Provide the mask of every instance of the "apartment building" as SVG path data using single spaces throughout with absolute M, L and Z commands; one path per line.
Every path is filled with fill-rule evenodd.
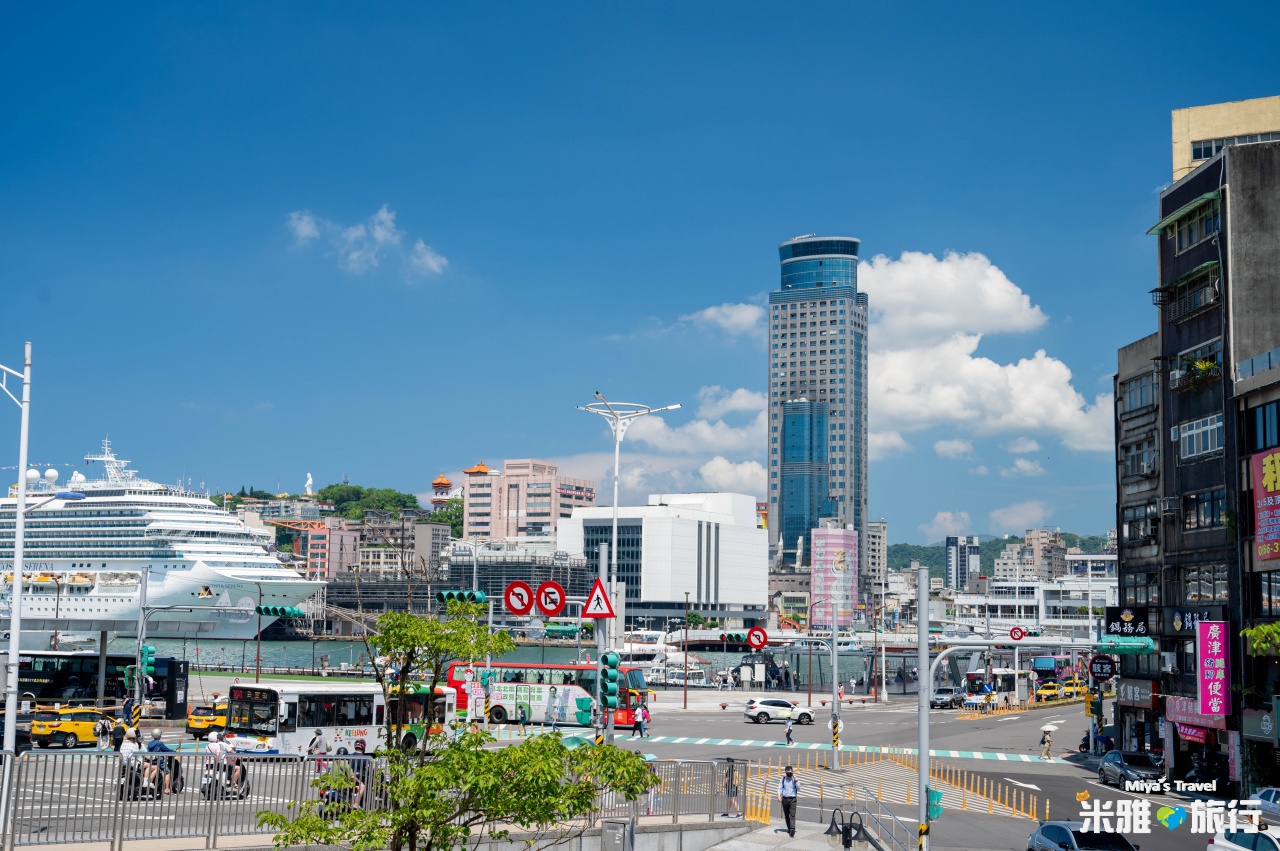
M 575 509 L 592 506 L 595 502 L 595 484 L 590 481 L 561 476 L 556 465 L 534 459 L 507 459 L 501 472 L 491 469 L 482 462 L 463 471 L 464 536 L 473 539 L 504 540 L 531 537 L 555 537 L 557 527 L 561 519 L 570 517 Z

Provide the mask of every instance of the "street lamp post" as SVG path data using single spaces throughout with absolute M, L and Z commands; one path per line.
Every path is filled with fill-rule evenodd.
M 683 708 L 687 710 L 688 684 L 689 630 L 689 602 L 690 592 L 685 591 L 685 637 L 683 657 L 684 672 L 683 681 Z
M 664 411 L 679 409 L 682 405 L 678 404 L 655 408 L 635 403 L 616 402 L 611 403 L 597 390 L 593 395 L 596 401 L 585 406 L 578 406 L 578 410 L 583 410 L 601 416 L 607 420 L 613 434 L 615 447 L 614 458 L 612 530 L 611 544 L 609 586 L 608 592 L 611 599 L 616 598 L 618 540 L 620 461 L 620 446 L 626 431 L 632 422 L 643 416 Z
M 26 480 L 29 430 L 31 363 L 32 344 L 26 341 L 24 349 L 24 365 L 21 373 L 0 364 L 0 388 L 21 408 L 20 438 L 14 536 L 13 577 L 10 596 L 10 635 L 6 682 L 5 721 L 2 750 L 15 754 L 16 745 L 19 673 L 24 526 L 26 506 Z M 5 807 L 11 799 L 12 785 L 12 759 L 5 761 L 4 786 L 3 792 Z M 16 398 L 7 386 L 7 379 L 11 376 L 22 379 L 21 399 Z M 7 820 L 0 824 L 0 829 L 8 828 Z
M 824 602 L 826 602 L 827 598 L 822 598 L 818 600 L 810 602 L 806 618 L 806 629 L 809 639 L 807 642 L 808 663 L 807 682 L 807 706 L 812 709 L 812 684 L 813 670 L 812 666 L 813 648 L 813 642 L 812 638 L 813 634 L 812 623 L 814 607 Z

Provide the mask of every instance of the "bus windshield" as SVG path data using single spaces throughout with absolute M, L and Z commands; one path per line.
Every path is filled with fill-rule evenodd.
M 279 696 L 271 689 L 232 687 L 230 694 L 227 727 L 228 732 L 235 732 L 253 735 L 275 735 L 277 731 L 277 717 Z

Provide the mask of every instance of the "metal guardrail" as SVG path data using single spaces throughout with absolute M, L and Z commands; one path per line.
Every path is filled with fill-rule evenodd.
M 121 851 L 124 841 L 204 837 L 204 848 L 217 849 L 219 837 L 270 833 L 258 825 L 258 812 L 269 811 L 289 816 L 297 812 L 295 802 L 320 801 L 321 792 L 311 782 L 341 757 L 241 756 L 244 773 L 241 786 L 222 780 L 202 752 L 166 755 L 171 791 L 163 794 L 164 776 L 159 776 L 160 794 L 133 769 L 126 771 L 117 753 L 92 751 L 63 753 L 32 752 L 21 754 L 15 764 L 12 830 L 3 837 L 2 850 L 72 843 L 99 842 Z M 672 823 L 691 817 L 713 820 L 718 813 L 743 814 L 747 790 L 746 762 L 654 761 L 650 766 L 659 782 L 646 794 L 630 802 L 607 792 L 594 818 L 670 816 Z M 376 807 L 385 800 L 379 792 L 384 762 L 371 759 L 353 767 L 366 787 L 362 807 Z
M 864 787 L 858 786 L 855 792 L 855 803 L 859 811 L 863 813 L 869 829 L 885 844 L 894 851 L 908 851 L 916 841 L 916 832 L 911 830 L 892 812 L 886 808 L 874 793 Z

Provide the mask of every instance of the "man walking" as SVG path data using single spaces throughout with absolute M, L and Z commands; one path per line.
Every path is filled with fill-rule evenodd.
M 523 738 L 527 735 L 528 713 L 524 704 L 520 704 L 518 710 L 518 719 L 517 717 L 521 737 Z
M 800 786 L 793 773 L 792 767 L 787 765 L 784 776 L 779 781 L 777 789 L 777 797 L 781 804 L 788 833 L 792 838 L 795 834 L 795 816 L 797 800 Z
M 1044 730 L 1041 741 L 1042 749 L 1041 760 L 1052 760 L 1052 746 L 1053 742 L 1050 730 Z
M 793 732 L 794 722 L 792 719 L 788 719 L 785 728 L 786 744 L 789 748 L 794 745 L 793 738 Z

